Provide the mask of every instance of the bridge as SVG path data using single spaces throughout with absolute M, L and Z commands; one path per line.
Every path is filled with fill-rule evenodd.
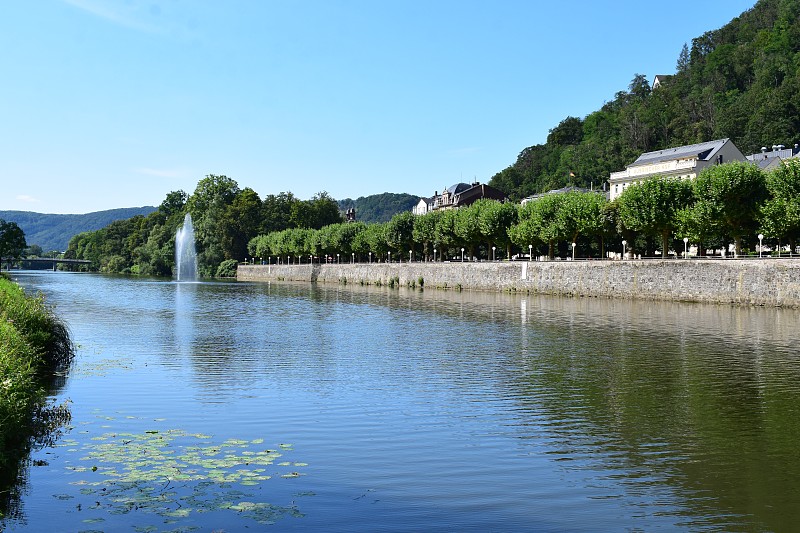
M 4 258 L 0 260 L 0 264 L 7 264 L 10 270 L 11 264 L 15 262 L 19 264 L 23 268 L 35 265 L 52 265 L 54 272 L 58 264 L 79 265 L 87 265 L 92 263 L 88 260 L 53 258 L 22 258 L 18 259 Z

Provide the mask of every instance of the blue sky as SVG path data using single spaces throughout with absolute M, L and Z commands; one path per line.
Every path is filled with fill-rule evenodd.
M 570 0 L 565 2 L 441 0 L 200 1 L 196 0 L 9 0 L 1 5 L 0 164 L 0 210 L 76 213 L 161 203 L 168 192 L 181 189 L 190 193 L 206 174 L 224 174 L 263 196 L 288 190 L 305 200 L 323 189 L 339 200 L 391 191 L 427 195 L 460 181 L 485 181 L 510 164 L 524 147 L 545 142 L 548 131 L 567 116 L 585 117 L 626 87 L 635 74 L 672 74 L 683 42 L 719 27 L 753 5 L 753 0 L 673 0 L 668 2 Z

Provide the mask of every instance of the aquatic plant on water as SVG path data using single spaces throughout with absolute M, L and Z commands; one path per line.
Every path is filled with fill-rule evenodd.
M 159 430 L 153 429 L 141 433 L 123 432 L 98 435 L 81 444 L 72 439 L 63 440 L 59 446 L 79 455 L 76 461 L 69 461 L 68 470 L 80 479 L 69 481 L 94 502 L 92 506 L 80 509 L 88 513 L 85 523 L 104 521 L 107 513 L 112 515 L 136 512 L 159 517 L 169 523 L 208 512 L 233 512 L 262 524 L 270 524 L 283 517 L 302 517 L 295 504 L 283 505 L 260 501 L 250 490 L 259 488 L 264 482 L 273 478 L 288 479 L 301 477 L 305 463 L 279 460 L 293 448 L 288 444 L 281 444 L 272 448 L 265 446 L 263 439 L 246 440 L 230 439 L 216 444 L 211 436 L 177 429 Z M 60 499 L 73 499 L 68 493 L 54 496 Z M 311 495 L 301 492 L 294 496 Z

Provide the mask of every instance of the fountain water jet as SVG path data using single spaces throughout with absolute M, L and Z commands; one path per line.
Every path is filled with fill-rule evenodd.
M 185 216 L 183 226 L 177 230 L 175 240 L 175 268 L 177 277 L 177 281 L 195 281 L 197 277 L 197 259 L 195 245 L 194 230 L 191 216 L 188 212 Z

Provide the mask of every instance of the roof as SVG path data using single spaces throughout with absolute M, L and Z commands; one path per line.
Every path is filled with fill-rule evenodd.
M 464 191 L 472 187 L 471 185 L 461 182 L 447 188 L 446 191 L 450 194 L 456 194 Z
M 696 159 L 706 161 L 711 160 L 717 153 L 730 139 L 727 138 L 717 140 L 673 148 L 644 153 L 628 167 L 647 165 L 680 159 Z

